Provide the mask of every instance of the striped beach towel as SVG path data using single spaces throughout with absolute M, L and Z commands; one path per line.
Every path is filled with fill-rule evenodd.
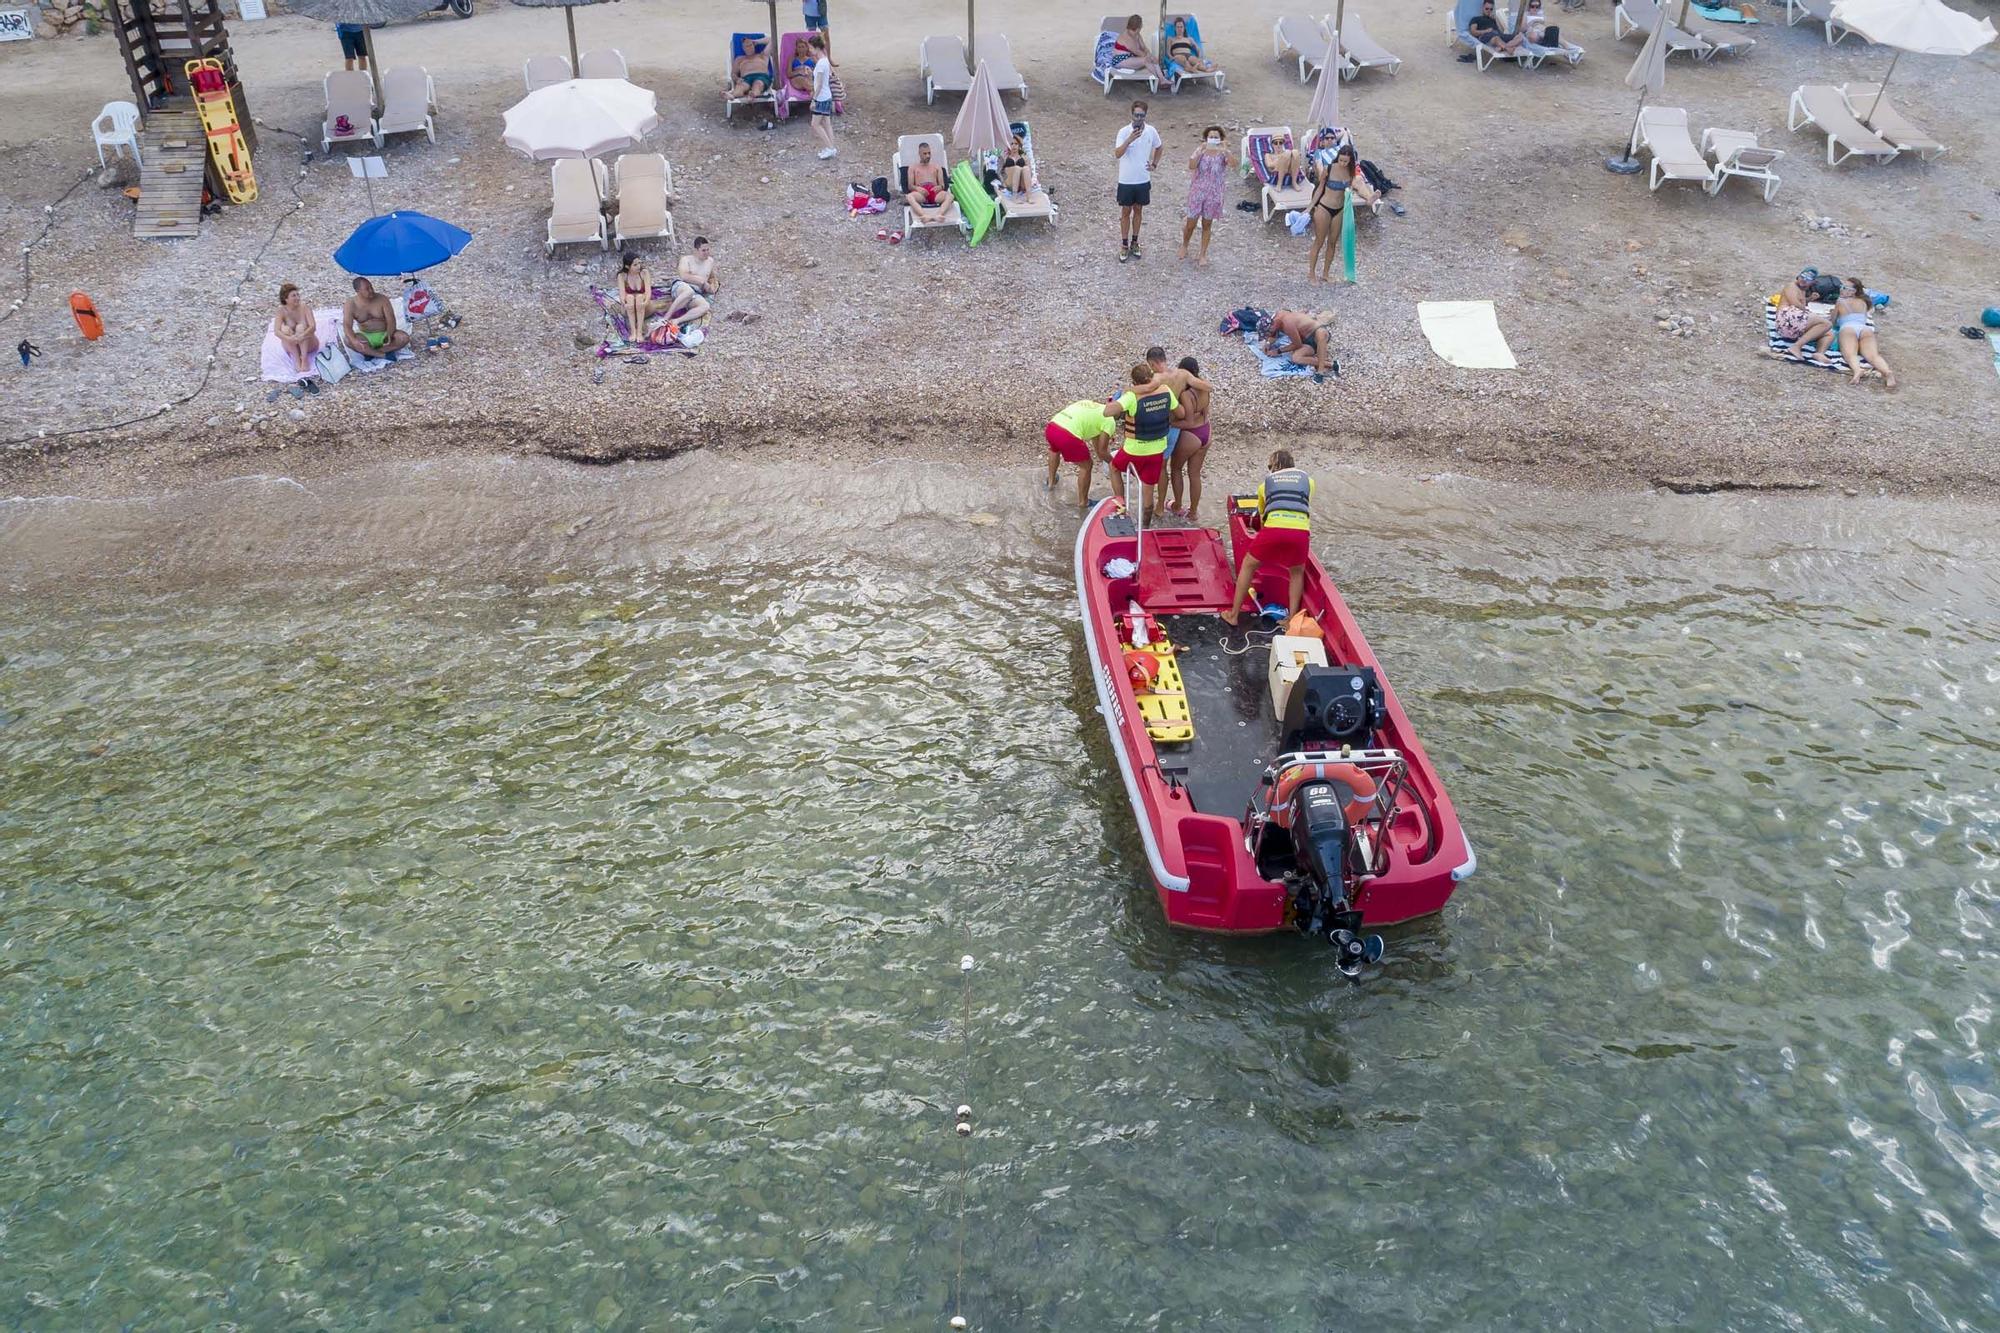
M 1768 348 L 1782 355 L 1789 352 L 1793 340 L 1783 337 L 1778 331 L 1776 322 L 1777 304 L 1767 299 L 1764 305 L 1764 321 Z M 1847 368 L 1836 343 L 1829 344 L 1829 356 L 1823 358 L 1809 354 L 1799 359 L 1798 363 L 1844 372 Z M 1812 308 L 1815 314 L 1832 312 L 1830 307 L 1818 306 Z M 1866 321 L 1867 327 L 1873 330 L 1875 326 L 1871 312 Z M 1869 369 L 1866 357 L 1861 357 L 1862 364 Z

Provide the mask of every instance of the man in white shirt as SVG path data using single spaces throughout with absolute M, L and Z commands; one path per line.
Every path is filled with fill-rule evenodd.
M 1118 131 L 1113 154 L 1118 162 L 1117 202 L 1119 206 L 1121 235 L 1120 262 L 1140 260 L 1139 240 L 1142 210 L 1150 203 L 1151 172 L 1157 167 L 1163 143 L 1158 132 L 1147 123 L 1148 105 L 1141 99 L 1132 103 L 1130 124 Z
M 814 56 L 811 113 L 811 126 L 813 134 L 823 144 L 816 156 L 823 161 L 837 156 L 832 129 L 834 102 L 831 87 L 831 65 L 823 37 L 815 36 L 808 39 L 808 46 Z

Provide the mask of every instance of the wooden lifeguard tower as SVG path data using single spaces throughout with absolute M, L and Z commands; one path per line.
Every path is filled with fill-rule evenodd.
M 108 12 L 144 123 L 139 206 L 133 233 L 141 238 L 192 236 L 198 231 L 204 184 L 214 199 L 228 199 L 211 157 L 185 71 L 186 61 L 208 57 L 221 62 L 246 144 L 254 151 L 255 132 L 233 57 L 219 0 L 109 0 Z

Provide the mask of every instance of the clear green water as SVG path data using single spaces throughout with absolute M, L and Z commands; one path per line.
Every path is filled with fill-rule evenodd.
M 976 1328 L 1990 1328 L 2000 1325 L 2000 1085 L 1993 1068 L 2000 850 L 2000 575 L 1978 527 L 1895 510 L 1644 500 L 1570 507 L 1527 493 L 1343 481 L 1337 565 L 1481 852 L 1481 870 L 1441 918 L 1391 933 L 1388 965 L 1353 987 L 1302 941 L 1220 941 L 1168 932 L 1150 895 L 1071 630 L 1065 519 L 1018 475 L 800 476 L 694 461 L 582 475 L 516 465 L 379 473 L 307 489 L 256 480 L 140 505 L 0 504 L 0 1077 L 0 1327 L 935 1329 L 960 1305 Z M 972 1104 L 978 1133 L 959 1142 L 949 1108 Z

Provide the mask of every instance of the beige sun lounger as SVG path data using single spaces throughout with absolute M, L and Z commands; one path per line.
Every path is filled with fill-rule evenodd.
M 1843 86 L 1842 91 L 1855 118 L 1900 151 L 1914 153 L 1924 160 L 1929 160 L 1947 151 L 1946 146 L 1902 114 L 1888 97 L 1882 94 L 1880 83 L 1851 83 Z
M 1705 130 L 1700 145 L 1701 151 L 1712 158 L 1714 175 L 1707 188 L 1710 195 L 1718 195 L 1727 179 L 1733 176 L 1761 182 L 1764 201 L 1770 203 L 1779 187 L 1779 176 L 1770 168 L 1785 156 L 1784 151 L 1759 146 L 1755 133 L 1712 128 Z
M 1041 181 L 1031 129 L 1025 121 L 1013 123 L 1010 128 L 1021 133 L 1028 166 L 1030 189 L 1023 195 L 1012 195 L 1002 191 L 997 197 L 999 209 L 995 224 L 1002 229 L 1012 220 L 1039 219 L 1055 224 L 1059 219 L 1059 210 Z
M 1274 58 L 1297 58 L 1300 83 L 1306 83 L 1321 70 L 1331 36 L 1321 20 L 1299 15 L 1287 15 L 1279 18 L 1273 25 Z
M 1713 171 L 1690 137 L 1688 129 L 1688 114 L 1684 109 L 1647 106 L 1640 111 L 1631 144 L 1631 152 L 1643 147 L 1650 153 L 1649 189 L 1656 191 L 1667 179 L 1695 181 L 1706 187 L 1713 182 Z
M 382 137 L 396 133 L 424 132 L 431 143 L 436 142 L 432 110 L 435 104 L 434 85 L 426 70 L 419 66 L 405 66 L 386 70 L 381 74 L 385 105 L 378 122 L 378 134 Z
M 1010 43 L 1005 33 L 975 33 L 973 44 L 974 68 L 980 60 L 988 65 L 989 74 L 999 92 L 1017 91 L 1024 100 L 1028 94 L 1026 80 L 1015 65 Z
M 523 71 L 527 91 L 532 92 L 540 88 L 567 81 L 573 76 L 567 57 L 559 56 L 533 56 L 524 62 Z
M 1787 26 L 1796 25 L 1806 18 L 1823 24 L 1827 43 L 1833 45 L 1853 31 L 1835 20 L 1832 13 L 1833 0 L 1787 0 Z
M 580 55 L 578 65 L 578 77 L 590 79 L 627 79 L 629 73 L 627 63 L 621 51 L 613 48 L 584 52 Z
M 1666 39 L 1670 54 L 1684 52 L 1693 54 L 1697 60 L 1706 60 L 1716 52 L 1709 41 L 1667 21 L 1655 0 L 1618 0 L 1614 13 L 1614 40 L 1633 32 L 1648 36 L 1658 24 L 1667 23 Z
M 670 169 L 663 155 L 655 153 L 628 153 L 618 157 L 615 170 L 618 208 L 612 237 L 621 245 L 632 239 L 664 237 L 670 239 L 676 237 L 673 217 L 667 206 L 671 178 Z
M 599 161 L 581 159 L 561 159 L 552 163 L 552 210 L 547 226 L 545 253 L 552 256 L 557 245 L 596 241 L 602 250 L 609 248 L 601 202 L 606 179 L 605 167 Z
M 952 227 L 964 230 L 965 224 L 955 197 L 950 199 L 944 216 L 936 222 L 921 222 L 907 202 L 908 184 L 903 170 L 919 160 L 918 147 L 926 142 L 932 147 L 933 160 L 944 173 L 948 186 L 950 167 L 942 135 L 932 134 L 899 136 L 897 152 L 892 157 L 891 185 L 903 207 L 903 230 L 906 237 L 918 230 Z
M 366 139 L 379 149 L 382 145 L 382 138 L 374 113 L 374 85 L 367 71 L 330 71 L 323 80 L 325 107 L 322 135 L 322 153 L 327 152 L 334 143 L 350 143 Z M 337 124 L 343 115 L 347 120 L 348 128 L 344 133 Z
M 1709 57 L 1719 54 L 1735 55 L 1747 51 L 1756 44 L 1756 40 L 1741 30 L 1741 25 L 1718 24 L 1701 18 L 1690 7 L 1685 29 L 1692 35 L 1706 42 L 1710 47 Z
M 1393 77 L 1399 70 L 1402 60 L 1375 41 L 1363 25 L 1361 17 L 1358 13 L 1346 12 L 1343 18 L 1345 26 L 1338 34 L 1340 52 L 1347 62 L 1342 75 L 1351 80 L 1362 68 L 1385 68 Z
M 1803 85 L 1791 95 L 1788 108 L 1788 128 L 1795 131 L 1804 123 L 1810 123 L 1826 135 L 1828 164 L 1835 165 L 1849 157 L 1859 155 L 1887 160 L 1897 155 L 1899 149 L 1863 124 L 1851 109 L 1841 88 L 1830 85 Z
M 1157 94 L 1159 90 L 1158 79 L 1145 69 L 1123 69 L 1114 67 L 1107 70 L 1100 76 L 1094 69 L 1095 49 L 1093 44 L 1092 58 L 1093 66 L 1091 78 L 1100 83 L 1106 96 L 1120 82 L 1143 82 L 1147 84 L 1149 92 Z M 1102 18 L 1099 32 L 1123 33 L 1129 15 L 1107 15 Z M 1160 58 L 1156 50 L 1150 53 L 1156 61 Z
M 1209 81 L 1218 92 L 1225 88 L 1225 70 L 1215 61 L 1217 67 L 1210 71 L 1183 70 L 1179 74 L 1171 75 L 1171 91 L 1177 94 L 1184 84 L 1200 81 Z M 1198 16 L 1188 12 L 1164 13 L 1161 25 L 1155 32 L 1154 52 L 1165 66 L 1167 33 L 1177 20 L 1199 29 Z M 1197 40 L 1203 58 L 1214 60 L 1208 53 L 1208 43 L 1204 40 Z
M 924 38 L 920 46 L 920 76 L 923 80 L 927 103 L 933 103 L 938 92 L 964 93 L 970 90 L 973 76 L 967 67 L 963 40 L 955 36 L 935 35 Z
M 1245 168 L 1260 185 L 1260 199 L 1263 220 L 1268 223 L 1274 216 L 1290 211 L 1308 207 L 1313 197 L 1310 185 L 1300 185 L 1288 190 L 1263 182 L 1250 164 L 1251 140 L 1259 135 L 1274 140 L 1281 136 L 1290 136 L 1296 148 L 1299 142 L 1288 126 L 1249 127 L 1242 138 L 1239 161 L 1245 164 Z

